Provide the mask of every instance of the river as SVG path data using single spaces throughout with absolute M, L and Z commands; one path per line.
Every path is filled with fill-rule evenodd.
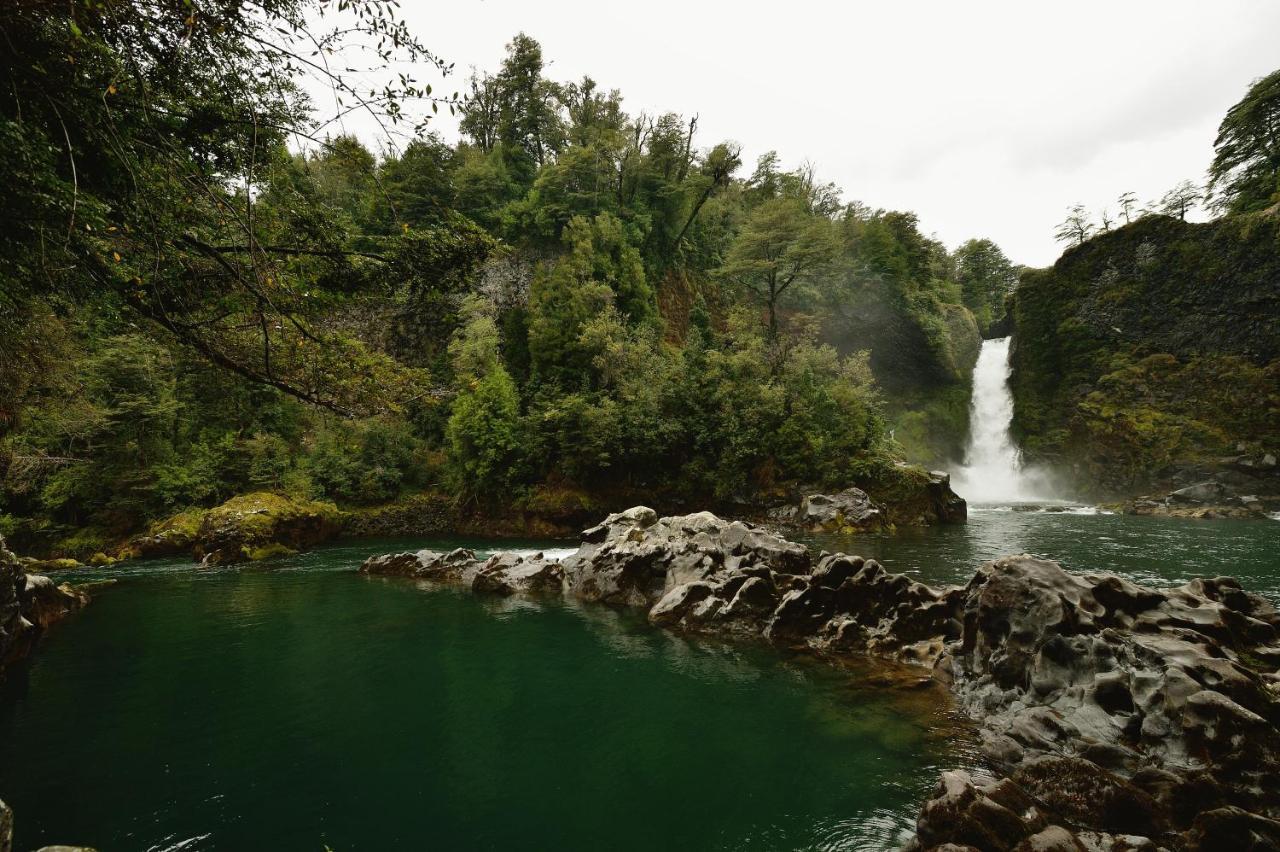
M 362 577 L 353 571 L 368 554 L 424 546 L 494 545 L 453 539 L 349 542 L 252 568 L 201 570 L 183 561 L 136 562 L 108 572 L 121 580 L 83 612 L 53 630 L 32 661 L 0 687 L 0 795 L 16 809 L 18 849 L 59 841 L 126 850 L 468 848 L 649 849 L 853 849 L 894 847 L 910 830 L 917 806 L 942 767 L 964 765 L 973 753 L 940 690 L 895 688 L 894 671 L 876 667 L 836 669 L 764 648 L 682 639 L 605 607 L 481 598 L 404 581 Z M 1166 584 L 1205 574 L 1238 575 L 1246 587 L 1280 599 L 1280 522 L 1193 521 L 993 506 L 975 507 L 969 524 L 852 538 L 809 536 L 811 545 L 860 552 L 929 582 L 964 582 L 983 559 L 1021 550 L 1059 558 L 1075 570 L 1113 571 L 1138 581 Z

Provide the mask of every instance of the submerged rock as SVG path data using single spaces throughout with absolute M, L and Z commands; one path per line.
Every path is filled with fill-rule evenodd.
M 1206 578 L 1165 590 L 1140 586 L 1109 574 L 1071 574 L 1053 562 L 1021 554 L 985 563 L 966 586 L 934 589 L 860 557 L 824 553 L 815 560 L 805 548 L 759 527 L 705 513 L 660 518 L 651 508 L 635 507 L 584 531 L 578 551 L 560 561 L 502 553 L 481 561 L 469 550 L 399 554 L 369 559 L 360 571 L 462 583 L 476 591 L 503 594 L 561 591 L 583 600 L 644 609 L 652 623 L 668 628 L 746 636 L 830 654 L 867 653 L 928 666 L 980 728 L 983 761 L 996 778 L 949 771 L 921 810 L 914 849 L 1080 850 L 1209 849 L 1222 836 L 1241 849 L 1273 848 L 1280 822 L 1280 618 L 1272 604 L 1227 578 Z

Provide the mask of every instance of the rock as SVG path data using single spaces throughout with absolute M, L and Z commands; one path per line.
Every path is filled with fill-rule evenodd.
M 1045 756 L 1022 764 L 1010 777 L 1022 790 L 1073 825 L 1085 825 L 1104 832 L 1148 836 L 1161 835 L 1168 827 L 1161 806 L 1153 797 L 1133 784 L 1089 761 L 1079 758 L 1059 756 Z
M 999 780 L 948 771 L 920 812 L 914 849 L 1135 850 L 1210 848 L 1217 834 L 1244 848 L 1274 848 L 1275 816 L 1280 810 L 1280 618 L 1274 606 L 1227 577 L 1203 578 L 1172 588 L 1149 588 L 1108 574 L 1068 573 L 1056 563 L 1023 554 L 987 562 L 964 587 L 935 589 L 856 556 L 823 553 L 815 562 L 806 549 L 764 529 L 704 512 L 666 518 L 637 506 L 584 531 L 578 551 L 561 561 L 503 553 L 481 562 L 470 552 L 399 554 L 369 559 L 361 571 L 464 583 L 477 592 L 509 595 L 561 591 L 583 600 L 644 609 L 651 623 L 673 629 L 745 636 L 829 654 L 869 654 L 929 666 L 935 679 L 949 686 L 959 708 L 977 722 L 982 756 Z
M 202 523 L 206 514 L 205 510 L 195 509 L 182 512 L 152 526 L 146 534 L 135 538 L 128 545 L 127 554 L 135 557 L 146 558 L 177 555 L 191 552 L 199 537 Z
M 1169 501 L 1183 503 L 1208 504 L 1218 502 L 1227 494 L 1227 487 L 1219 482 L 1207 481 L 1175 490 L 1169 494 Z
M 86 605 L 89 599 L 86 593 L 67 584 L 58 585 L 45 575 L 27 573 L 21 561 L 8 549 L 0 536 L 0 673 L 7 664 L 26 656 L 45 629 Z
M 85 566 L 77 560 L 70 558 L 55 558 L 45 559 L 23 558 L 21 562 L 24 570 L 33 573 L 43 573 L 51 571 L 62 571 L 79 569 Z
M 335 506 L 330 503 L 295 499 L 269 493 L 262 492 L 236 497 L 205 513 L 200 522 L 193 554 L 207 566 L 259 560 L 309 548 L 335 536 L 340 529 L 340 516 Z
M 995 785 L 980 787 L 968 773 L 960 771 L 943 772 L 941 779 L 931 798 L 925 802 L 917 821 L 917 841 L 919 848 L 931 850 L 949 845 L 1001 852 L 1014 849 L 1018 844 L 1047 827 L 1033 801 L 1014 787 L 1008 785 L 997 793 L 1003 802 L 990 795 Z
M 659 519 L 651 508 L 639 507 L 610 516 L 602 523 L 585 531 L 579 551 L 562 561 L 569 593 L 582 600 L 650 609 L 682 585 L 703 582 L 715 588 L 723 606 L 728 604 L 755 568 L 759 573 L 780 572 L 795 576 L 808 571 L 811 559 L 807 549 L 762 529 L 739 521 L 727 521 L 707 512 Z M 663 618 L 671 617 L 670 603 L 660 612 Z
M 770 520 L 817 532 L 860 532 L 881 530 L 891 526 L 882 508 L 875 504 L 867 493 L 857 488 L 850 488 L 833 495 L 815 494 L 804 497 L 797 506 L 787 506 L 772 510 L 769 514 Z
M 424 550 L 413 553 L 402 553 L 371 557 L 362 564 L 358 572 L 371 575 L 396 576 L 470 585 L 482 564 L 471 549 L 458 548 L 448 552 Z
M 516 594 L 546 593 L 560 593 L 563 580 L 563 571 L 558 560 L 547 559 L 540 553 L 529 558 L 512 554 L 496 554 L 485 561 L 472 581 L 472 588 L 474 592 L 508 596 Z
M 939 522 L 948 523 L 964 523 L 967 519 L 967 503 L 965 499 L 953 491 L 950 486 L 950 477 L 948 473 L 941 471 L 930 471 L 927 490 L 931 503 L 933 512 Z
M 1213 850 L 1230 850 L 1234 852 L 1257 852 L 1280 849 L 1280 822 L 1248 812 L 1238 807 L 1226 807 L 1202 812 L 1196 819 L 1188 835 L 1186 849 L 1190 852 L 1209 852 Z

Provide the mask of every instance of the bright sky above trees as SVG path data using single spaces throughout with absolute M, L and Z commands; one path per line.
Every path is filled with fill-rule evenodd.
M 775 147 L 788 167 L 812 159 L 820 175 L 871 206 L 916 210 L 926 233 L 933 232 L 952 248 L 975 235 L 993 238 L 1017 262 L 1043 266 L 1058 257 L 1053 231 L 1070 205 L 1080 202 L 1096 213 L 1129 190 L 1145 200 L 1159 197 L 1183 179 L 1203 180 L 1218 122 L 1254 79 L 1275 70 L 1280 4 L 1241 0 L 1120 3 L 1090 0 L 1070 4 L 898 2 L 832 4 L 808 0 L 771 4 L 653 0 L 642 5 L 584 2 L 527 3 L 520 0 L 462 0 L 443 6 L 406 1 L 403 12 L 414 31 L 458 69 L 438 90 L 460 90 L 471 66 L 495 70 L 511 37 L 522 30 L 542 42 L 549 78 L 568 81 L 589 73 L 606 89 L 621 88 L 628 112 L 671 110 L 700 115 L 699 136 L 708 144 L 728 137 L 742 142 L 747 169 L 763 151 Z M 353 113 L 346 126 L 376 144 L 376 134 Z M 451 136 L 447 116 L 437 126 Z

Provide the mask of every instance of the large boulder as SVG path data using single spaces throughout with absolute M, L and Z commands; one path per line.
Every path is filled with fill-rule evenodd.
M 192 554 L 206 565 L 215 565 L 258 560 L 307 549 L 336 536 L 341 528 L 339 512 L 332 503 L 291 498 L 271 493 L 261 492 L 236 497 L 202 515 Z

